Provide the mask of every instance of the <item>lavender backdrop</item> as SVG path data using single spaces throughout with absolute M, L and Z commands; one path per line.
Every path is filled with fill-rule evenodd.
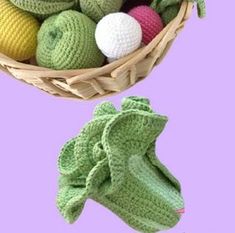
M 143 82 L 131 89 L 119 95 L 108 99 L 119 105 L 122 97 L 130 95 L 142 95 L 150 98 L 154 107 L 158 112 L 169 116 L 169 122 L 158 142 L 158 153 L 161 159 L 178 178 L 181 182 L 186 203 L 186 213 L 177 227 L 167 232 L 170 233 L 191 233 L 208 232 L 212 233 L 229 232 L 234 232 L 234 226 L 235 192 L 234 188 L 235 142 L 235 96 L 234 45 L 235 37 L 233 21 L 235 1 L 229 0 L 224 8 L 216 1 L 208 1 L 208 15 L 206 19 L 201 21 L 194 15 L 176 41 L 170 52 L 161 65 Z M 0 161 L 0 232 L 11 233 L 19 232 L 30 233 L 54 232 L 59 233 L 88 233 L 92 232 L 133 233 L 131 229 L 112 213 L 93 201 L 88 201 L 85 209 L 79 221 L 74 226 L 67 225 L 59 214 L 55 206 L 55 198 L 57 190 L 57 156 L 63 143 L 77 134 L 85 122 L 91 118 L 92 109 L 100 101 L 90 102 L 83 102 L 60 99 L 50 96 L 5 75 L 1 73 L 0 82 L 0 144 L 1 148 Z

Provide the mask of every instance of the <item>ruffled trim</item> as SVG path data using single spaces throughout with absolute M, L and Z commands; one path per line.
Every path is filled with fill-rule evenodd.
M 180 186 L 178 182 L 169 172 L 157 159 L 154 155 L 154 142 L 163 130 L 167 121 L 167 117 L 158 115 L 153 112 L 147 99 L 135 97 L 125 98 L 122 104 L 122 109 L 119 113 L 111 103 L 106 102 L 98 106 L 95 110 L 94 115 L 94 119 L 84 127 L 79 136 L 66 144 L 62 150 L 59 160 L 59 170 L 62 177 L 60 181 L 60 189 L 57 199 L 57 204 L 59 209 L 64 217 L 69 223 L 73 223 L 79 216 L 83 208 L 87 198 L 97 195 L 106 195 L 111 194 L 119 190 L 125 180 L 125 176 L 127 169 L 128 159 L 132 156 L 149 156 L 149 160 L 156 168 L 161 170 L 162 174 L 167 177 L 172 184 L 180 191 Z

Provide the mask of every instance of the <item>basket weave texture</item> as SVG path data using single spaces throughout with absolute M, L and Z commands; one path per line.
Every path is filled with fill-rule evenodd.
M 155 38 L 151 43 L 146 46 L 139 49 L 133 53 L 123 58 L 106 65 L 102 67 L 89 69 L 71 70 L 57 71 L 29 64 L 17 62 L 10 58 L 0 53 L 0 70 L 1 70 L 20 80 L 25 82 L 53 95 L 62 97 L 88 100 L 121 92 L 129 88 L 145 78 L 151 72 L 153 68 L 161 62 L 178 34 L 183 28 L 190 16 L 193 8 L 193 2 L 183 1 L 179 12 L 176 18 L 167 25 Z

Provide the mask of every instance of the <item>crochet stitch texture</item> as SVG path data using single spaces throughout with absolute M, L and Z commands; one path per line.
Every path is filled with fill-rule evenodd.
M 10 0 L 13 4 L 22 9 L 29 12 L 34 14 L 38 16 L 40 16 L 40 18 L 44 18 L 49 16 L 50 15 L 61 12 L 62 11 L 70 9 L 74 7 L 78 7 L 80 1 L 76 0 L 30 0 Z
M 95 34 L 96 42 L 99 48 L 105 56 L 114 60 L 125 56 L 131 53 L 140 47 L 142 38 L 142 30 L 140 25 L 137 20 L 125 13 L 120 12 L 116 13 L 113 13 L 106 16 L 100 20 L 97 26 Z
M 138 21 L 141 26 L 143 35 L 142 42 L 146 45 L 150 43 L 155 37 L 157 35 L 162 31 L 163 27 L 163 23 L 161 18 L 159 14 L 151 8 L 148 6 L 138 6 L 134 8 L 128 13 L 128 14 L 133 17 Z
M 153 0 L 151 7 L 157 11 L 159 13 L 163 13 L 167 8 L 167 7 L 182 3 L 182 0 Z M 198 14 L 200 17 L 204 17 L 206 13 L 205 1 L 203 0 L 187 0 L 190 2 L 195 2 L 197 5 L 198 10 Z
M 0 52 L 16 60 L 21 61 L 26 60 L 34 56 L 36 52 L 37 37 L 37 33 L 39 29 L 39 24 L 36 19 L 35 19 L 29 14 L 16 7 L 7 0 L 0 0 Z
M 166 9 L 162 12 L 161 17 L 164 23 L 164 25 L 166 25 L 176 17 L 180 9 L 180 5 L 178 4 L 177 4 L 170 6 L 166 7 Z
M 155 140 L 163 130 L 168 118 L 155 114 L 151 108 L 148 100 L 140 97 L 130 97 L 123 100 L 121 111 L 117 111 L 110 102 L 105 102 L 97 106 L 94 112 L 94 119 L 87 124 L 82 130 L 80 135 L 68 142 L 63 148 L 60 155 L 58 164 L 60 173 L 59 192 L 57 198 L 57 205 L 61 213 L 69 223 L 73 223 L 80 215 L 87 199 L 90 198 L 102 204 L 115 213 L 134 229 L 146 233 L 153 233 L 159 230 L 164 230 L 173 227 L 180 220 L 180 215 L 177 210 L 182 209 L 184 204 L 180 191 L 180 184 L 171 174 L 155 155 Z
M 74 69 L 87 68 L 98 67 L 102 65 L 104 61 L 104 57 L 98 48 L 95 41 L 95 34 L 96 24 L 89 18 L 85 15 L 76 11 L 69 10 L 61 13 L 57 15 L 51 17 L 44 21 L 43 25 L 42 25 L 38 34 L 38 44 L 36 57 L 39 65 L 45 67 L 56 69 Z
M 88 16 L 96 22 L 97 22 L 103 18 L 106 15 L 110 13 L 118 12 L 122 6 L 123 0 L 80 0 L 80 5 L 82 12 Z

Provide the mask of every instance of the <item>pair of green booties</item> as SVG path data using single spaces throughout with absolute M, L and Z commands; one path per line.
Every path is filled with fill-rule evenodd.
M 57 204 L 61 213 L 69 223 L 73 223 L 80 215 L 87 199 L 90 198 L 100 203 L 115 213 L 133 228 L 141 232 L 150 233 L 171 228 L 177 224 L 180 219 L 180 214 L 178 210 L 183 209 L 184 205 L 179 183 L 176 179 L 159 160 L 155 154 L 155 140 L 160 135 L 164 128 L 167 121 L 167 117 L 158 115 L 151 108 L 148 99 L 137 97 L 130 97 L 123 100 L 121 111 L 117 111 L 110 102 L 105 102 L 97 106 L 94 112 L 94 118 L 83 128 L 78 136 L 68 142 L 62 149 L 59 159 L 59 170 L 61 175 L 59 185 L 59 191 L 57 199 Z

